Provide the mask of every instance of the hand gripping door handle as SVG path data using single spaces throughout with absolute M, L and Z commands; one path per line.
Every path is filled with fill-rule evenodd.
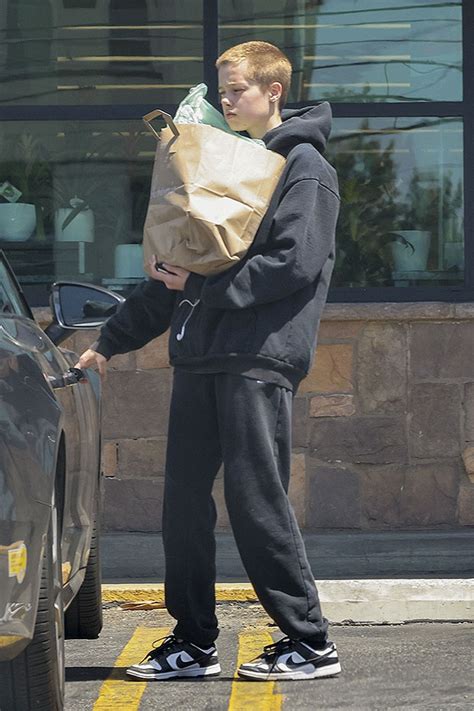
M 151 120 L 152 121 L 160 115 L 164 120 L 173 133 L 175 137 L 179 136 L 179 132 L 170 114 L 167 113 L 159 109 L 155 109 L 142 117 L 144 122 L 150 130 L 151 130 L 158 140 L 160 140 L 160 135 L 151 124 Z
M 47 376 L 48 381 L 53 389 L 62 388 L 68 386 L 73 385 L 80 382 L 87 382 L 87 378 L 83 371 L 77 368 L 71 367 L 67 372 L 62 375 L 58 377 L 50 375 Z

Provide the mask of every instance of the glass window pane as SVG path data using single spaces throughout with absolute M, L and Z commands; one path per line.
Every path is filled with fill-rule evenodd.
M 89 104 L 120 104 L 125 103 L 164 104 L 177 103 L 184 97 L 190 86 L 202 81 L 202 3 L 198 0 L 178 4 L 143 0 L 18 0 L 0 3 L 0 82 L 2 86 L 0 104 Z
M 29 285 L 48 284 L 57 279 L 78 279 L 104 285 L 119 290 L 143 278 L 141 245 L 144 220 L 148 205 L 156 139 L 146 128 L 141 120 L 133 121 L 0 122 L 0 154 L 3 158 L 0 176 L 0 248 L 4 249 L 20 281 Z
M 460 118 L 340 118 L 335 120 L 327 156 L 338 172 L 341 192 L 341 210 L 337 230 L 337 257 L 332 286 L 426 286 L 462 284 L 464 275 L 463 172 L 463 127 Z
M 393 0 L 315 0 L 275 0 L 270 4 L 264 0 L 234 2 L 230 0 L 220 0 L 220 51 L 240 42 L 258 39 L 274 43 L 288 54 L 294 69 L 290 102 L 325 99 L 335 102 L 426 101 L 462 101 L 462 43 L 461 0 L 449 0 L 445 2 Z

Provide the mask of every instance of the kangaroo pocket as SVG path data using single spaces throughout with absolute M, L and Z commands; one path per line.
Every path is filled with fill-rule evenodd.
M 215 330 L 212 339 L 211 348 L 211 352 L 216 354 L 225 353 L 247 353 L 252 350 L 255 338 L 256 328 L 256 314 L 252 308 L 229 310 L 223 312 L 218 326 Z
M 291 355 L 290 350 L 290 339 L 292 328 L 292 314 L 293 308 L 290 300 L 283 300 L 280 302 L 275 302 L 263 305 L 259 307 L 255 330 L 255 339 L 253 345 L 254 351 L 262 355 L 284 361 L 288 361 Z
M 254 309 L 226 310 L 209 308 L 200 303 L 193 307 L 188 303 L 183 303 L 177 310 L 171 326 L 170 341 L 170 356 L 180 359 L 187 358 L 204 358 L 215 355 L 252 352 L 255 343 L 256 321 Z

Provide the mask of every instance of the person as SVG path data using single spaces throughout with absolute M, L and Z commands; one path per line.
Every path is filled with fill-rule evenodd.
M 140 348 L 170 328 L 169 355 L 174 370 L 168 433 L 163 511 L 163 539 L 165 555 L 165 602 L 176 623 L 173 632 L 126 672 L 142 679 L 165 679 L 179 676 L 198 677 L 220 673 L 215 642 L 219 632 L 215 609 L 215 537 L 216 508 L 211 493 L 215 477 L 223 462 L 225 500 L 235 540 L 249 578 L 264 609 L 285 636 L 262 650 L 262 655 L 239 666 L 238 675 L 255 679 L 306 679 L 337 675 L 341 669 L 335 644 L 327 640 L 328 621 L 322 615 L 317 591 L 296 519 L 287 495 L 290 475 L 292 402 L 299 384 L 311 367 L 322 308 L 325 303 L 335 257 L 335 229 L 339 206 L 338 184 L 335 170 L 322 155 L 330 132 L 331 111 L 328 103 L 281 112 L 291 82 L 291 63 L 280 49 L 263 41 L 250 41 L 226 50 L 217 60 L 220 101 L 226 121 L 232 129 L 263 140 L 268 148 L 286 157 L 285 168 L 251 248 L 241 261 L 219 274 L 204 277 L 170 264 L 158 269 L 153 258 L 146 268 L 150 278 L 141 282 L 102 328 L 97 342 L 80 357 L 79 367 L 97 366 L 103 375 L 110 356 Z

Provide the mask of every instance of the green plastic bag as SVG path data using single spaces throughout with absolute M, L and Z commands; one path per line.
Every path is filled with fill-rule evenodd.
M 247 141 L 261 145 L 265 148 L 265 143 L 259 139 L 254 139 L 243 136 L 229 127 L 221 113 L 216 109 L 205 99 L 208 89 L 206 83 L 201 83 L 190 89 L 188 94 L 179 105 L 173 120 L 176 123 L 186 123 L 184 124 L 199 123 L 206 124 Z

